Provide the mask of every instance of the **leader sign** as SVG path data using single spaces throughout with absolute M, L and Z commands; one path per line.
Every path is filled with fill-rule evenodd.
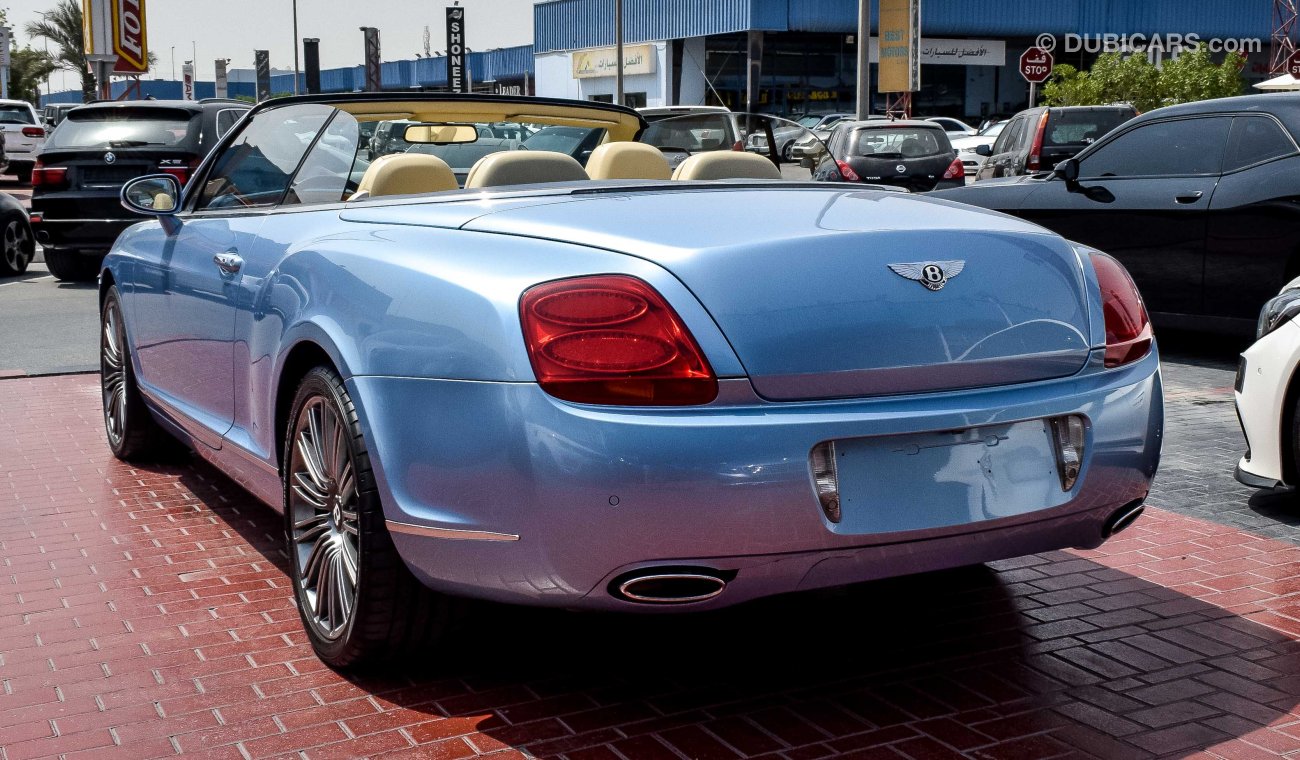
M 112 0 L 111 4 L 113 28 L 113 52 L 117 54 L 118 60 L 115 70 L 119 72 L 145 72 L 149 70 L 146 34 L 144 0 Z
M 448 85 L 450 92 L 465 92 L 464 41 L 464 9 L 460 7 L 448 7 L 446 19 L 447 25 L 447 51 Z

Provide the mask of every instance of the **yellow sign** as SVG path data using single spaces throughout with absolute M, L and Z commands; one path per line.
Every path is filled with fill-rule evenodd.
M 616 76 L 617 59 L 616 48 L 610 47 L 575 51 L 572 55 L 573 77 L 577 79 Z M 624 76 L 655 73 L 656 53 L 653 45 L 624 46 Z
M 144 4 L 144 0 L 112 0 L 113 34 L 113 49 L 119 58 L 115 71 L 130 73 L 143 73 L 149 70 Z
M 878 88 L 880 92 L 914 92 L 920 90 L 919 46 L 920 42 L 919 15 L 920 0 L 879 0 L 879 81 Z

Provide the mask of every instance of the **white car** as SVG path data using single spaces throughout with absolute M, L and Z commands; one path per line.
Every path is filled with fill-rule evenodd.
M 977 147 L 984 145 L 991 147 L 1010 120 L 1003 120 L 989 125 L 974 135 L 951 139 L 951 144 L 958 152 L 958 157 L 963 163 L 968 184 L 972 181 L 988 157 L 975 152 Z
M 940 124 L 948 135 L 951 141 L 959 138 L 966 137 L 975 136 L 978 130 L 955 118 L 949 117 L 936 116 L 934 117 L 921 117 L 926 121 L 930 121 Z
M 3 135 L 4 152 L 8 160 L 8 165 L 4 173 L 15 175 L 19 182 L 29 183 L 37 155 L 44 146 L 46 132 L 34 107 L 28 102 L 17 100 L 0 100 L 0 131 Z
M 1241 355 L 1235 386 L 1235 400 L 1239 418 L 1246 440 L 1246 452 L 1237 465 L 1235 476 L 1244 485 L 1259 488 L 1300 485 L 1300 443 L 1297 439 L 1297 413 L 1300 402 L 1292 380 L 1300 364 L 1300 324 L 1294 320 L 1300 313 L 1300 277 L 1286 285 L 1278 295 L 1266 303 L 1259 318 L 1256 342 Z

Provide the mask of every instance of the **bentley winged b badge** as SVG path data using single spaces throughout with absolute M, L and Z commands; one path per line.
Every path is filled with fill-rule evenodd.
M 966 262 L 960 260 L 888 264 L 889 268 L 897 274 L 907 279 L 918 281 L 929 290 L 937 291 L 943 288 L 948 279 L 955 277 L 963 271 Z

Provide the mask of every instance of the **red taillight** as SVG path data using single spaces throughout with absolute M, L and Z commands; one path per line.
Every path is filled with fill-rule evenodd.
M 1104 363 L 1107 368 L 1122 366 L 1142 358 L 1149 353 L 1153 338 L 1153 331 L 1146 311 L 1138 290 L 1125 268 L 1115 259 L 1103 253 L 1095 252 L 1090 257 L 1100 286 L 1106 336 L 1106 349 Z
M 176 178 L 179 184 L 184 187 L 192 173 L 197 168 L 199 161 L 194 159 L 188 166 L 172 166 L 160 167 L 159 171 L 170 175 Z
M 943 179 L 947 180 L 965 178 L 965 168 L 960 158 L 955 158 L 943 175 Z
M 861 181 L 861 179 L 847 162 L 837 159 L 836 164 L 840 172 L 843 179 L 847 181 L 856 182 Z
M 25 127 L 21 130 L 23 135 L 29 137 L 44 137 L 46 133 L 43 127 Z
M 743 152 L 745 150 L 744 145 L 742 141 L 738 140 L 733 145 L 731 149 L 733 151 L 739 151 Z
M 1044 136 L 1049 116 L 1049 111 L 1044 111 L 1040 118 L 1026 163 L 1026 170 L 1030 172 L 1039 172 L 1041 165 L 1041 158 Z
M 65 186 L 67 182 L 67 167 L 45 167 L 40 159 L 37 159 L 32 170 L 31 183 L 33 188 L 57 189 Z
M 677 314 L 655 290 L 639 279 L 621 275 L 604 275 L 561 280 L 536 286 L 525 292 L 520 301 L 521 323 L 532 366 L 540 387 L 554 397 L 582 403 L 657 406 L 706 404 L 717 397 L 717 380 L 705 357 Z

